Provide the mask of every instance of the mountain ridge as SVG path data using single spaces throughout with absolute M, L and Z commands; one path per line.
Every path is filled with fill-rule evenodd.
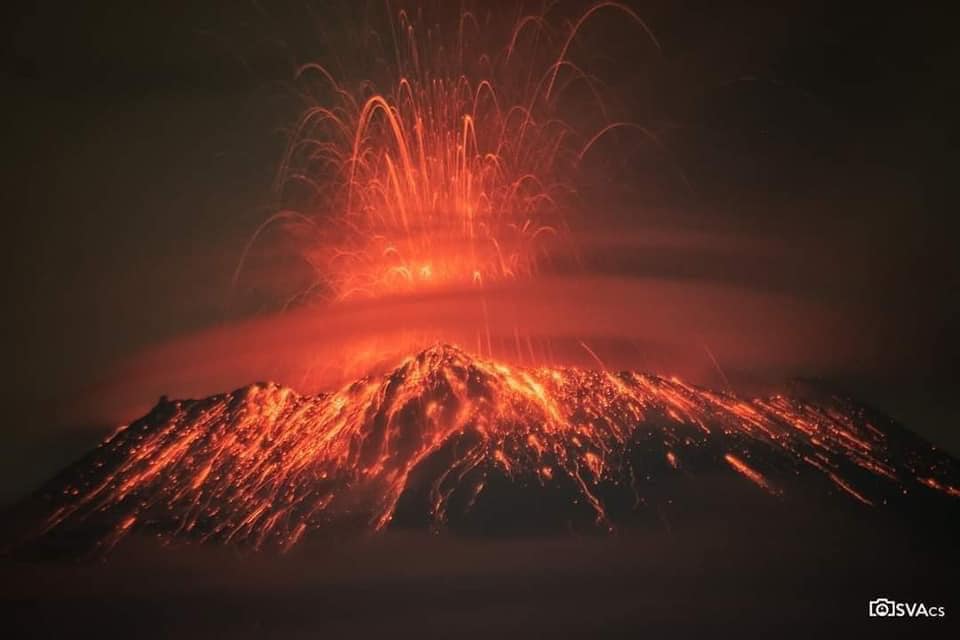
M 208 398 L 160 401 L 148 414 L 118 430 L 46 484 L 34 498 L 45 515 L 32 541 L 68 540 L 88 550 L 105 553 L 132 533 L 151 534 L 166 542 L 203 541 L 252 548 L 290 549 L 305 536 L 340 530 L 351 535 L 401 526 L 469 531 L 512 530 L 518 522 L 542 530 L 614 530 L 650 515 L 667 520 L 684 508 L 693 511 L 727 491 L 742 501 L 784 506 L 803 496 L 851 507 L 884 509 L 960 502 L 960 464 L 899 426 L 852 402 L 836 398 L 814 402 L 783 395 L 746 399 L 649 374 L 546 367 L 516 367 L 477 357 L 451 345 L 436 345 L 410 357 L 385 375 L 363 377 L 333 392 L 308 395 L 272 382 L 259 382 Z

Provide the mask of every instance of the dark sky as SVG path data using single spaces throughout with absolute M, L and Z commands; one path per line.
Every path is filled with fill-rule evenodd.
M 239 312 L 229 301 L 230 278 L 244 243 L 272 206 L 270 186 L 284 140 L 280 131 L 297 113 L 287 88 L 294 64 L 329 54 L 322 33 L 340 34 L 348 12 L 321 3 L 263 10 L 257 3 L 37 4 L 22 3 L 9 15 L 3 53 L 6 241 L 3 405 L 6 410 L 2 497 L 14 497 L 102 436 L 69 407 L 116 362 L 149 345 L 234 319 Z M 689 179 L 692 189 L 635 189 L 657 223 L 682 230 L 774 240 L 794 257 L 768 270 L 748 260 L 709 260 L 667 251 L 598 260 L 594 268 L 697 279 L 720 278 L 838 303 L 872 340 L 877 353 L 854 373 L 814 372 L 888 411 L 934 442 L 960 453 L 954 367 L 958 350 L 955 174 L 958 168 L 956 46 L 946 11 L 908 5 L 882 10 L 874 3 L 786 3 L 758 8 L 752 3 L 635 3 L 663 45 L 658 59 L 640 58 L 635 45 L 596 33 L 586 36 L 610 46 L 610 77 L 623 83 L 624 102 L 660 130 L 672 157 Z M 626 182 L 647 185 L 635 168 Z

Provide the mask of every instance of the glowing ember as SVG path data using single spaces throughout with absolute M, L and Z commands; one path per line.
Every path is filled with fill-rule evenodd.
M 728 453 L 723 457 L 734 469 L 768 492 L 776 495 L 781 492 L 774 487 L 765 479 L 763 475 L 753 469 L 741 460 L 732 454 Z
M 565 209 L 576 188 L 577 165 L 600 137 L 629 123 L 610 122 L 600 85 L 571 60 L 571 46 L 586 21 L 598 13 L 615 12 L 638 25 L 655 46 L 659 46 L 638 15 L 622 4 L 606 2 L 593 6 L 565 31 L 555 29 L 545 15 L 522 16 L 508 29 L 489 24 L 492 19 L 462 10 L 457 28 L 446 31 L 402 10 L 392 25 L 395 49 L 390 71 L 353 86 L 344 85 L 322 66 L 312 63 L 300 69 L 300 79 L 319 81 L 316 100 L 303 114 L 293 132 L 279 176 L 279 190 L 288 208 L 269 219 L 253 239 L 275 222 L 282 225 L 298 253 L 314 271 L 314 280 L 302 295 L 319 294 L 335 301 L 441 287 L 470 287 L 533 275 L 547 248 L 547 239 L 565 232 Z M 563 99 L 579 91 L 585 98 L 576 104 L 577 127 L 564 118 Z
M 957 496 L 957 463 L 908 434 L 869 422 L 861 410 L 837 401 L 821 406 L 781 396 L 750 401 L 649 375 L 626 372 L 613 374 L 578 369 L 520 368 L 473 357 L 454 347 L 437 346 L 407 360 L 387 376 L 362 379 L 331 394 L 305 396 L 269 383 L 202 400 L 162 402 L 144 418 L 116 432 L 52 488 L 55 509 L 47 524 L 48 533 L 76 530 L 93 521 L 105 533 L 98 544 L 107 549 L 133 531 L 152 532 L 166 539 L 214 540 L 252 547 L 291 547 L 311 531 L 346 523 L 377 531 L 389 526 L 403 499 L 426 494 L 424 510 L 433 527 L 442 528 L 453 512 L 467 519 L 495 482 L 546 490 L 565 487 L 571 509 L 588 508 L 596 525 L 608 530 L 622 514 L 610 507 L 611 490 L 631 493 L 633 510 L 642 509 L 647 497 L 644 479 L 668 483 L 697 469 L 744 479 L 777 502 L 808 488 L 855 503 L 880 504 L 910 491 Z

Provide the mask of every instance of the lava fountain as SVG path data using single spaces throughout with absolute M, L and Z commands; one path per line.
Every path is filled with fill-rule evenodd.
M 432 24 L 421 11 L 391 15 L 392 61 L 373 78 L 352 85 L 339 81 L 326 67 L 313 63 L 302 66 L 297 73 L 312 101 L 293 129 L 277 178 L 278 197 L 285 205 L 254 234 L 248 251 L 268 229 L 279 226 L 288 245 L 310 268 L 312 278 L 292 299 L 336 302 L 449 288 L 471 288 L 533 277 L 549 255 L 551 244 L 572 242 L 569 220 L 576 196 L 579 165 L 595 142 L 619 128 L 640 126 L 611 120 L 603 85 L 573 61 L 571 54 L 580 31 L 594 17 L 608 12 L 635 23 L 655 48 L 660 46 L 639 15 L 623 4 L 605 1 L 592 6 L 565 28 L 554 28 L 547 13 L 521 16 L 503 28 L 492 18 L 461 9 L 452 30 Z

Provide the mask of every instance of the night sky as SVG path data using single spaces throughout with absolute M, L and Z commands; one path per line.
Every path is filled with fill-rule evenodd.
M 645 216 L 607 216 L 612 229 L 639 232 L 652 226 L 682 235 L 778 247 L 774 254 L 714 250 L 720 241 L 674 249 L 665 244 L 640 253 L 587 252 L 586 264 L 595 273 L 729 283 L 824 304 L 841 312 L 845 328 L 865 344 L 838 364 L 832 357 L 835 334 L 807 333 L 809 352 L 826 354 L 813 366 L 730 367 L 734 381 L 758 375 L 817 377 L 876 406 L 954 454 L 960 453 L 956 383 L 958 276 L 955 180 L 958 158 L 955 36 L 945 10 L 908 5 L 882 10 L 874 3 L 788 3 L 759 9 L 751 3 L 632 3 L 659 37 L 662 54 L 604 35 L 604 24 L 586 37 L 610 45 L 605 71 L 619 84 L 628 110 L 655 127 L 689 186 L 649 157 L 620 174 Z M 287 127 L 299 111 L 289 88 L 295 64 L 332 55 L 323 33 L 337 33 L 361 12 L 324 5 L 267 8 L 256 3 L 208 3 L 203 6 L 85 4 L 20 6 L 6 19 L 3 58 L 6 223 L 3 404 L 6 414 L 0 497 L 15 499 L 101 438 L 109 425 L 83 400 L 120 363 L 148 347 L 200 330 L 230 324 L 261 309 L 231 294 L 230 278 L 247 238 L 274 207 L 271 185 Z M 172 390 L 148 387 L 142 392 L 153 399 Z

